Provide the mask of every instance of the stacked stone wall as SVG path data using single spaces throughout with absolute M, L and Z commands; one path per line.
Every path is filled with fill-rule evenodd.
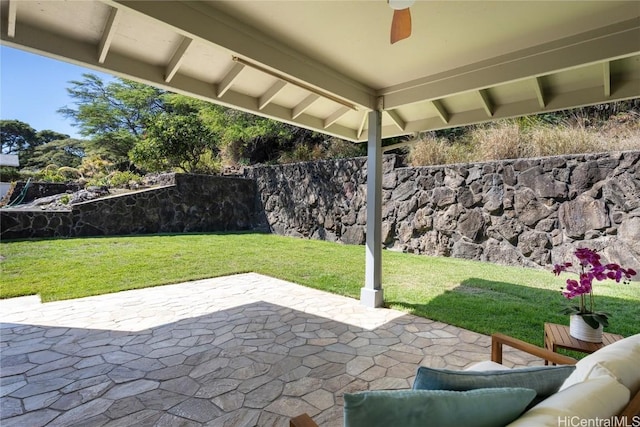
M 7 205 L 17 201 L 20 203 L 27 203 L 36 199 L 63 193 L 74 192 L 79 190 L 82 188 L 80 184 L 72 183 L 64 183 L 30 182 L 28 186 L 26 182 L 17 182 L 11 185 L 10 191 L 6 194 L 1 203 Z
M 383 244 L 389 249 L 420 254 L 457 257 L 511 265 L 538 267 L 570 258 L 575 247 L 586 244 L 603 252 L 609 260 L 640 270 L 640 152 L 623 152 L 553 157 L 428 167 L 397 168 L 395 156 L 386 156 L 383 165 Z M 246 174 L 255 180 L 268 228 L 278 234 L 358 244 L 365 243 L 366 207 L 366 158 L 252 168 Z
M 608 260 L 640 271 L 640 152 L 593 154 L 415 168 L 399 167 L 396 156 L 385 156 L 383 163 L 383 244 L 388 249 L 427 255 L 450 256 L 510 265 L 537 267 L 571 259 L 574 248 L 586 245 L 602 251 Z M 51 237 L 258 230 L 284 235 L 362 245 L 366 238 L 366 158 L 351 159 L 248 168 L 245 172 L 246 178 L 216 177 L 201 175 L 177 174 L 169 176 L 162 187 L 75 204 L 70 211 L 30 211 L 0 210 L 1 239 Z
M 34 210 L 30 211 L 7 209 L 0 210 L 1 231 L 0 238 L 5 239 L 40 237 L 64 237 L 166 233 L 237 231 L 253 229 L 256 222 L 255 185 L 253 181 L 242 178 L 218 177 L 203 175 L 177 174 L 168 181 L 174 184 L 89 201 L 72 205 L 70 211 L 52 211 Z

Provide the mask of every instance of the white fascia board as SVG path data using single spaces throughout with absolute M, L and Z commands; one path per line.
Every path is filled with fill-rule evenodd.
M 373 90 L 358 82 L 274 40 L 268 34 L 263 33 L 220 11 L 196 2 L 163 1 L 101 0 L 105 3 L 115 7 L 123 7 L 127 10 L 152 19 L 187 37 L 199 40 L 204 43 L 210 43 L 229 51 L 230 56 L 237 56 L 249 59 L 271 70 L 362 107 L 372 109 L 375 98 Z
M 520 51 L 442 73 L 383 89 L 378 93 L 384 97 L 385 109 L 393 109 L 401 106 L 423 101 L 436 99 L 473 90 L 485 89 L 500 84 L 517 81 L 600 62 L 632 56 L 640 53 L 640 18 L 635 18 L 626 21 Z

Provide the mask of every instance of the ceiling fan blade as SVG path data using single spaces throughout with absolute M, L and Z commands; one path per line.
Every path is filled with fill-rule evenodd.
M 407 9 L 395 10 L 394 11 L 392 22 L 390 38 L 391 44 L 393 44 L 401 40 L 408 38 L 411 34 L 411 19 L 410 8 L 405 8 Z

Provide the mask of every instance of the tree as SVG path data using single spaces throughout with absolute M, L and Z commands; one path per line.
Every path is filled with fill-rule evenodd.
M 43 130 L 36 133 L 36 137 L 40 144 L 46 144 L 53 141 L 65 140 L 70 138 L 70 135 L 64 134 L 50 130 Z
M 24 164 L 25 167 L 36 169 L 42 169 L 51 164 L 61 167 L 70 167 L 75 168 L 79 166 L 86 155 L 86 147 L 88 142 L 84 140 L 66 138 L 51 141 L 39 146 L 35 148 L 31 156 Z
M 71 87 L 66 90 L 75 101 L 76 108 L 65 107 L 58 110 L 64 116 L 72 119 L 80 129 L 81 135 L 92 138 L 92 147 L 96 153 L 114 162 L 127 165 L 129 152 L 142 137 L 147 125 L 164 107 L 161 97 L 165 92 L 157 88 L 127 80 L 119 79 L 106 84 L 96 75 L 88 73 L 83 75 L 83 81 L 71 81 Z
M 159 171 L 169 169 L 180 169 L 186 172 L 215 172 L 216 166 L 215 162 L 203 162 L 206 153 L 210 160 L 214 160 L 219 150 L 217 145 L 220 138 L 218 133 L 204 122 L 201 113 L 206 107 L 204 102 L 181 95 L 175 94 L 166 94 L 161 97 L 164 104 L 164 111 L 154 116 L 154 120 L 147 122 L 145 136 L 134 147 L 130 154 L 131 158 L 136 166 L 152 171 Z
M 251 114 L 210 104 L 207 104 L 203 113 L 203 117 L 206 123 L 221 135 L 221 145 L 222 155 L 228 163 L 234 164 L 241 163 L 252 164 L 273 162 L 277 160 L 283 151 L 289 151 L 294 149 L 296 145 L 303 143 L 313 144 L 322 142 L 325 137 L 317 133 L 301 128 Z
M 0 126 L 0 131 L 2 142 L 2 153 L 9 154 L 17 154 L 20 160 L 20 164 L 27 167 L 34 166 L 33 157 L 42 155 L 41 147 L 53 141 L 69 139 L 69 135 L 64 134 L 50 130 L 37 131 L 28 124 L 17 120 L 2 120 Z M 44 156 L 34 164 L 38 167 L 43 167 L 48 165 Z M 77 143 L 72 144 L 77 145 Z
M 36 131 L 29 124 L 16 120 L 1 120 L 0 125 L 1 153 L 5 154 L 20 154 L 31 149 L 40 144 L 40 142 L 36 136 Z

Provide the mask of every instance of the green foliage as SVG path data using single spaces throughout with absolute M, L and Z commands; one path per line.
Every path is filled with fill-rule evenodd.
M 113 171 L 114 166 L 112 162 L 99 156 L 95 155 L 94 156 L 86 157 L 83 159 L 81 164 L 78 169 L 82 177 L 87 178 L 96 178 L 105 177 Z
M 81 177 L 81 173 L 78 169 L 66 166 L 64 166 L 57 169 L 57 172 L 68 180 L 70 181 Z
M 49 164 L 55 164 L 61 167 L 66 166 L 76 168 L 81 164 L 83 158 L 86 154 L 87 141 L 83 140 L 65 138 L 51 141 L 38 146 L 34 149 L 32 154 L 28 160 L 22 163 L 24 167 L 35 169 L 39 169 L 44 167 Z
M 46 144 L 54 141 L 65 140 L 70 139 L 69 135 L 64 134 L 50 130 L 44 130 L 36 132 L 36 137 L 40 144 Z
M 128 154 L 137 140 L 141 138 L 144 132 L 146 124 L 159 112 L 164 108 L 160 98 L 164 91 L 142 84 L 127 80 L 121 79 L 105 84 L 99 77 L 93 74 L 83 74 L 83 80 L 71 81 L 71 87 L 67 89 L 69 96 L 75 100 L 76 108 L 66 107 L 57 110 L 65 116 L 72 119 L 79 126 L 81 135 L 92 137 L 93 145 L 99 155 L 115 163 L 128 163 Z
M 107 185 L 111 187 L 129 187 L 133 184 L 141 183 L 142 177 L 134 172 L 128 171 L 115 171 L 107 177 L 108 184 Z
M 162 98 L 165 107 L 163 111 L 154 116 L 153 120 L 146 123 L 146 133 L 140 144 L 136 144 L 130 152 L 130 157 L 136 166 L 154 172 L 165 170 L 169 168 L 191 173 L 202 172 L 199 168 L 202 163 L 201 159 L 207 151 L 210 156 L 218 151 L 219 133 L 215 131 L 203 120 L 201 112 L 206 108 L 205 103 L 182 95 L 174 94 L 166 94 Z
M 289 125 L 243 112 L 208 104 L 203 113 L 203 118 L 210 128 L 220 136 L 220 146 L 222 161 L 228 165 L 266 163 L 277 159 L 281 151 L 286 147 L 290 148 L 298 142 L 310 136 L 312 132 Z
M 19 154 L 31 150 L 36 146 L 40 144 L 40 142 L 36 136 L 36 131 L 29 125 L 23 122 L 16 120 L 0 120 L 0 132 L 1 152 L 4 154 Z
M 323 151 L 321 145 L 314 145 L 306 143 L 299 143 L 290 151 L 283 152 L 279 159 L 279 163 L 287 163 L 302 162 L 318 160 L 323 158 Z
M 331 138 L 328 142 L 328 147 L 324 156 L 329 159 L 350 158 L 355 157 L 366 156 L 367 147 L 366 143 L 353 143 L 337 138 Z
M 67 194 L 63 194 L 59 200 L 59 202 L 63 204 L 68 205 L 71 200 L 71 196 Z
M 21 174 L 17 169 L 13 167 L 1 166 L 0 169 L 0 181 L 5 182 L 17 181 L 23 178 Z
M 64 174 L 60 173 L 59 169 L 57 165 L 51 164 L 42 169 L 34 174 L 35 180 L 44 182 L 48 182 L 57 183 L 66 182 L 69 180 Z
M 56 164 L 60 166 L 77 166 L 84 153 L 83 141 L 69 139 L 68 135 L 50 130 L 35 131 L 29 124 L 16 120 L 1 120 L 0 125 L 0 135 L 2 142 L 2 153 L 9 154 L 18 154 L 21 166 L 32 169 L 41 169 L 50 164 Z

